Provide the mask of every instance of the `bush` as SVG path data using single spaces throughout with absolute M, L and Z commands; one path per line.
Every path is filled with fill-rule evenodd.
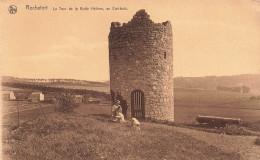
M 72 111 L 76 108 L 80 106 L 76 103 L 75 103 L 73 98 L 71 94 L 67 92 L 63 92 L 57 100 L 57 105 L 55 109 L 56 109 L 56 111 L 63 113 L 69 113 L 74 112 Z
M 260 147 L 260 136 L 258 136 L 255 141 L 255 145 L 259 145 Z
M 230 135 L 254 135 L 254 133 L 249 130 L 248 130 L 244 127 L 240 125 L 234 124 L 228 124 L 224 129 L 223 127 L 223 132 L 224 130 L 225 134 Z

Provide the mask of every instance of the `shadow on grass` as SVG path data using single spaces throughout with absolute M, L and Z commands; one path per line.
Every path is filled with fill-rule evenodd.
M 218 127 L 205 124 L 177 124 L 174 126 L 185 128 L 193 129 L 195 130 L 207 132 L 219 134 L 234 135 L 254 136 L 260 136 L 260 132 L 254 131 L 251 130 L 245 127 L 241 124 L 228 124 L 225 126 Z
M 130 120 L 125 120 L 125 122 L 113 121 L 113 117 L 112 119 L 111 115 L 103 114 L 90 114 L 89 117 L 90 117 L 103 122 L 107 122 L 112 123 L 125 125 L 127 127 L 132 128 L 132 125 Z
M 251 123 L 247 122 L 242 123 L 243 126 L 250 129 L 250 130 L 260 132 L 260 121 L 255 121 L 257 122 L 249 122 Z
M 114 122 L 113 121 L 111 117 L 111 115 L 103 114 L 90 114 L 89 117 L 94 118 L 97 120 L 104 122 L 116 123 Z
M 107 118 L 107 119 L 111 118 L 111 115 L 105 114 L 90 114 L 91 116 L 98 117 Z

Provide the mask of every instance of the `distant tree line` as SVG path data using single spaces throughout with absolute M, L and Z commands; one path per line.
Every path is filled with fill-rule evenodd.
M 178 77 L 174 78 L 174 87 L 183 88 L 196 88 L 211 89 L 215 89 L 219 86 L 226 86 L 231 87 L 235 85 L 233 84 L 242 84 L 246 86 L 250 86 L 250 93 L 255 91 L 259 91 L 260 89 L 260 74 L 244 74 L 244 75 L 224 76 L 216 76 L 196 77 Z
M 72 94 L 77 94 L 81 95 L 86 94 L 91 97 L 96 98 L 101 98 L 106 100 L 110 100 L 110 94 L 108 94 L 104 92 L 95 91 L 91 90 L 81 89 L 76 89 L 62 88 L 46 86 L 33 84 L 21 83 L 10 83 L 6 82 L 8 83 L 2 83 L 2 86 L 10 87 L 15 88 L 30 89 L 35 90 L 39 90 L 43 92 L 68 92 Z
M 217 86 L 217 90 L 227 91 L 234 92 L 249 93 L 250 92 L 250 88 L 248 86 L 244 86 L 244 85 L 240 87 L 229 87 L 221 86 Z

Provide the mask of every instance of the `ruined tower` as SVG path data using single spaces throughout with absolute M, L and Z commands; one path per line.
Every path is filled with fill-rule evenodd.
M 133 17 L 131 21 L 122 25 L 118 22 L 112 22 L 109 35 L 109 54 L 110 76 L 111 97 L 113 104 L 117 98 L 121 101 L 123 112 L 128 118 L 135 117 L 138 119 L 147 119 L 169 121 L 174 121 L 174 100 L 173 65 L 172 27 L 169 21 L 161 23 L 155 23 L 151 20 L 149 15 L 143 10 L 139 10 Z

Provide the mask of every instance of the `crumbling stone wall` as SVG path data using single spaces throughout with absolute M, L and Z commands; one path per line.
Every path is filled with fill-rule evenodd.
M 110 83 L 111 91 L 117 95 L 120 95 L 126 102 L 128 107 L 127 110 L 127 118 L 131 118 L 131 92 L 138 89 L 144 93 L 145 99 L 145 118 L 149 119 L 158 120 L 174 121 L 174 106 L 173 61 L 172 32 L 172 28 L 170 22 L 168 21 L 161 23 L 155 23 L 151 20 L 149 15 L 143 10 L 139 10 L 134 16 L 131 21 L 122 25 L 118 22 L 112 22 L 111 25 L 109 37 L 109 54 L 110 76 Z

